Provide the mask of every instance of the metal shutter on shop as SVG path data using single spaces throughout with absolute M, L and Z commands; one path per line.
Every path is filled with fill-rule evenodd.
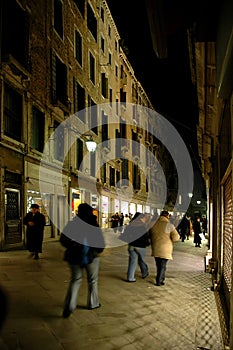
M 223 286 L 222 284 L 224 294 L 225 304 L 229 311 L 230 303 L 230 297 L 232 278 L 232 172 L 230 172 L 226 178 L 226 180 L 223 185 L 223 198 L 224 210 L 223 217 L 224 221 L 223 226 L 223 282 Z

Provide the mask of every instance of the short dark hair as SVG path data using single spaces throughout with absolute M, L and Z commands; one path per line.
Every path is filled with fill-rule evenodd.
M 169 212 L 165 210 L 163 210 L 160 214 L 160 216 L 165 216 L 165 217 L 169 216 Z
M 31 208 L 34 208 L 39 209 L 39 205 L 37 204 L 31 204 Z

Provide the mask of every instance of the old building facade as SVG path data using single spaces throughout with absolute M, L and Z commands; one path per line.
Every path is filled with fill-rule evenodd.
M 1 202 L 0 213 L 0 241 L 1 249 L 26 242 L 22 220 L 32 203 L 38 203 L 46 217 L 45 237 L 57 237 L 66 222 L 75 212 L 80 202 L 88 202 L 100 212 L 98 219 L 101 226 L 108 227 L 111 214 L 116 212 L 131 213 L 138 211 L 152 213 L 163 208 L 167 190 L 164 186 L 163 173 L 156 171 L 158 167 L 156 160 L 159 152 L 163 152 L 163 147 L 158 141 L 159 131 L 155 130 L 154 117 L 149 115 L 153 108 L 143 88 L 137 78 L 120 44 L 120 37 L 108 7 L 106 1 L 69 0 L 44 0 L 39 2 L 32 0 L 11 0 L 1 2 L 2 7 L 1 87 L 1 92 L 0 189 Z M 94 140 L 97 144 L 97 151 L 89 153 L 86 148 L 87 138 Z M 46 171 L 41 173 L 41 167 Z

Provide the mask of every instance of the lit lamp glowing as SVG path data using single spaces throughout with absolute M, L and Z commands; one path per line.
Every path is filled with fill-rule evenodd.
M 195 202 L 199 205 L 202 203 L 200 202 L 202 201 L 198 200 Z
M 91 136 L 89 139 L 85 141 L 86 143 L 87 150 L 90 152 L 95 152 L 97 145 L 95 141 L 94 142 Z
M 193 193 L 188 193 L 188 197 L 191 198 L 193 197 Z

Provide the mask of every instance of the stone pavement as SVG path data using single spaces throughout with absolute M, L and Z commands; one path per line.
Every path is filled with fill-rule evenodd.
M 191 239 L 183 243 L 179 242 L 174 244 L 174 261 L 168 261 L 165 286 L 155 287 L 155 264 L 148 247 L 146 259 L 149 266 L 150 275 L 143 281 L 138 268 L 136 276 L 136 283 L 125 282 L 128 259 L 127 246 L 108 248 L 102 253 L 100 264 L 99 285 L 99 298 L 102 305 L 100 309 L 86 310 L 87 284 L 84 279 L 79 295 L 77 310 L 67 319 L 62 318 L 62 307 L 70 276 L 69 268 L 63 260 L 64 248 L 56 241 L 44 241 L 44 250 L 40 260 L 36 261 L 28 258 L 28 252 L 24 250 L 19 250 L 0 252 L 0 283 L 8 292 L 10 304 L 8 316 L 1 333 L 0 349 L 15 350 L 88 350 L 93 348 L 97 350 L 150 350 L 179 350 L 208 349 L 223 350 L 221 333 L 214 293 L 210 290 L 211 284 L 211 276 L 204 271 L 204 257 L 207 247 L 195 248 Z M 113 236 L 109 233 L 106 240 L 110 242 Z

